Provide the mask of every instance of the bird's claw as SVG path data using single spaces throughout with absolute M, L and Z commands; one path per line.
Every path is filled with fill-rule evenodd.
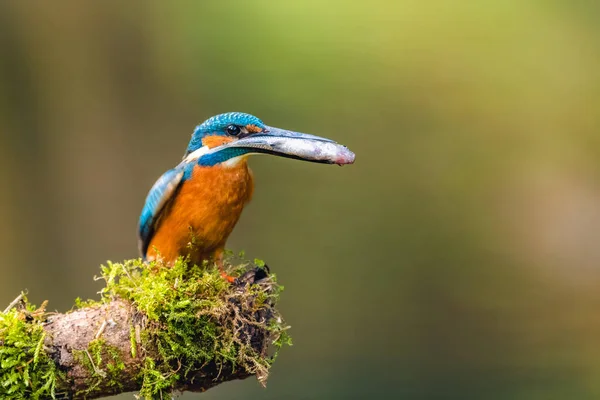
M 220 272 L 222 277 L 230 283 L 235 283 L 237 279 L 237 278 L 234 277 L 227 274 L 225 271 L 221 270 Z

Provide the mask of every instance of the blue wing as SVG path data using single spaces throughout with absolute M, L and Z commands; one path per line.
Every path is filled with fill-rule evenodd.
M 177 167 L 164 173 L 156 182 L 148 193 L 143 209 L 140 216 L 138 228 L 138 246 L 142 257 L 145 261 L 148 247 L 151 240 L 154 235 L 157 224 L 165 207 L 173 197 L 182 182 L 185 171 L 181 166 Z

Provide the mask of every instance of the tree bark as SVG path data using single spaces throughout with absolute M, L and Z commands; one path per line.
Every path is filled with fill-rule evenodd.
M 86 307 L 64 314 L 58 313 L 48 314 L 43 326 L 45 333 L 43 350 L 54 362 L 63 375 L 57 383 L 55 399 L 93 399 L 128 392 L 139 391 L 142 386 L 143 370 L 148 359 L 160 362 L 161 358 L 157 345 L 141 337 L 148 325 L 152 325 L 152 329 L 161 329 L 151 322 L 128 301 L 116 297 L 113 301 Z M 238 367 L 234 370 L 231 363 L 218 364 L 212 361 L 207 364 L 193 370 L 182 379 L 178 379 L 175 386 L 169 387 L 171 391 L 178 392 L 189 391 L 202 392 L 225 381 L 243 379 L 258 374 Z M 267 323 L 263 326 L 247 323 L 238 324 L 239 333 L 257 354 L 265 355 L 273 337 L 264 327 L 275 316 L 268 310 L 257 311 L 252 302 L 238 310 L 238 314 L 249 312 L 256 318 Z M 264 270 L 254 269 L 249 271 L 232 285 L 232 291 L 247 291 L 250 284 L 265 278 Z M 115 377 L 114 364 L 118 362 L 122 364 Z M 91 344 L 95 342 L 100 344 L 97 351 L 91 350 Z M 187 366 L 179 364 L 179 368 L 183 371 Z M 17 303 L 8 307 L 20 307 Z M 163 398 L 160 394 L 155 398 Z M 41 399 L 52 398 L 48 396 Z
M 158 358 L 157 348 L 153 346 L 136 349 L 136 356 L 132 355 L 130 334 L 132 326 L 139 326 L 138 331 L 142 329 L 141 323 L 145 319 L 130 304 L 122 300 L 117 300 L 99 307 L 86 308 L 66 314 L 55 314 L 44 327 L 47 333 L 45 344 L 47 353 L 54 359 L 60 369 L 66 373 L 68 388 L 61 388 L 56 398 L 75 399 L 81 398 L 90 399 L 99 398 L 120 393 L 136 391 L 141 387 L 138 377 L 141 371 L 145 357 Z M 187 391 L 204 391 L 225 381 L 246 378 L 253 375 L 241 370 L 234 372 L 230 370 L 223 371 L 213 364 L 204 368 L 174 390 Z M 87 348 L 94 339 L 103 339 L 107 347 L 118 350 L 118 357 L 125 365 L 119 380 L 120 386 L 113 386 L 108 379 L 101 379 L 106 373 L 103 365 L 97 365 Z M 90 392 L 91 381 L 96 381 L 96 387 Z M 109 358 L 108 354 L 103 354 L 103 359 Z M 266 343 L 258 343 L 259 347 Z M 256 351 L 263 351 L 257 347 Z M 92 370 L 88 367 L 92 364 Z

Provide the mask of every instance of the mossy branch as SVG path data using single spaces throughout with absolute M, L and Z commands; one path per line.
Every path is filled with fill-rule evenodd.
M 225 381 L 256 376 L 260 383 L 265 383 L 272 363 L 280 347 L 291 342 L 281 317 L 275 307 L 282 288 L 259 260 L 234 266 L 231 261 L 226 262 L 228 273 L 239 277 L 234 284 L 227 283 L 213 265 L 191 266 L 181 259 L 171 268 L 156 262 L 144 264 L 139 259 L 121 263 L 109 263 L 102 267 L 102 275 L 98 278 L 106 281 L 99 301 L 77 301 L 73 310 L 64 314 L 47 312 L 45 302 L 39 309 L 28 303 L 23 293 L 0 315 L 0 399 L 92 399 L 125 392 L 138 392 L 138 396 L 147 399 L 161 399 L 182 391 L 204 391 Z

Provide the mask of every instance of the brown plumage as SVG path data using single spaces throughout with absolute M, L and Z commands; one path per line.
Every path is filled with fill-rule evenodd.
M 251 200 L 254 186 L 252 173 L 244 157 L 235 166 L 225 166 L 221 165 L 208 167 L 195 166 L 191 178 L 182 184 L 178 193 L 167 207 L 157 225 L 156 232 L 149 245 L 148 252 L 148 260 L 155 259 L 158 252 L 165 261 L 174 262 L 179 255 L 189 256 L 192 262 L 199 264 L 204 260 L 220 260 L 226 241 L 240 217 L 245 204 Z

